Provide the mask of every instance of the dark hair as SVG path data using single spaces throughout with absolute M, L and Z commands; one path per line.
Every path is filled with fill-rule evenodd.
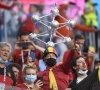
M 74 58 L 71 63 L 71 68 L 74 74 L 75 73 L 76 75 L 76 70 L 72 68 L 75 66 L 76 66 L 76 61 L 80 58 L 84 58 L 84 56 L 78 56 Z
M 32 6 L 36 8 L 38 11 L 39 5 L 37 4 L 30 4 L 30 6 Z
M 80 39 L 85 39 L 83 35 L 79 34 L 75 35 L 74 41 L 75 40 Z
M 26 32 L 21 32 L 19 35 L 20 39 L 22 37 L 20 36 L 25 36 L 31 34 L 29 32 L 25 31 Z
M 8 66 L 8 67 L 12 69 L 14 67 L 16 67 L 19 71 L 21 68 L 21 66 L 19 64 L 13 63 Z

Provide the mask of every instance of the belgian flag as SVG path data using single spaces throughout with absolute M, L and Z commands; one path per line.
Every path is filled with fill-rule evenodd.
M 81 82 L 71 89 L 72 90 L 100 90 L 100 66 L 99 68 L 94 71 L 94 72 L 89 75 L 83 80 Z

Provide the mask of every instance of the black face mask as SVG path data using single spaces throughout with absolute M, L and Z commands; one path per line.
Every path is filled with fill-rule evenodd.
M 47 66 L 51 67 L 55 65 L 56 63 L 56 59 L 52 58 L 50 58 L 46 60 L 46 62 Z

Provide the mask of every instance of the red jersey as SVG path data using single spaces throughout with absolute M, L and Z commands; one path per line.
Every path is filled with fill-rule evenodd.
M 27 32 L 25 31 L 32 33 L 34 29 L 34 25 L 30 17 L 27 17 L 26 22 L 25 20 L 24 27 L 23 25 L 20 32 Z
M 74 57 L 74 53 L 70 52 L 70 54 L 68 58 L 66 58 L 65 62 L 61 63 L 63 64 L 56 65 L 53 67 L 51 68 L 53 68 L 53 72 L 57 83 L 58 89 L 59 90 L 64 90 L 68 87 L 69 81 L 69 77 L 66 75 L 68 75 L 70 71 L 70 67 L 69 69 L 71 63 L 72 57 L 73 55 Z M 49 69 L 51 69 L 47 67 L 46 70 L 43 71 L 38 73 L 38 77 L 43 77 L 43 83 L 42 90 L 53 90 L 49 88 L 50 83 L 49 78 Z
M 22 66 L 22 54 L 20 49 L 18 50 L 16 50 L 12 55 L 12 59 L 13 57 L 14 63 L 20 64 L 18 65 Z M 23 51 L 24 64 L 26 64 L 27 63 L 28 51 Z M 37 50 L 33 50 L 30 52 L 35 52 L 36 54 L 36 59 L 39 60 L 40 58 L 40 52 Z M 38 63 L 37 62 L 37 64 L 38 64 Z
M 24 84 L 19 84 L 15 86 L 17 87 L 16 88 L 19 90 L 28 90 L 28 87 Z M 30 90 L 31 90 L 31 89 L 30 88 Z
M 10 6 L 5 5 L 1 3 L 0 4 L 0 8 L 7 9 L 9 10 L 10 9 L 15 5 L 13 4 Z
M 97 31 L 93 28 L 89 27 L 76 23 L 75 27 L 74 27 L 72 31 L 71 29 L 69 35 L 72 39 L 74 33 L 73 32 L 74 28 L 76 30 L 78 30 L 86 32 L 93 32 Z M 64 5 L 60 5 L 59 9 L 58 7 L 59 13 L 59 14 L 65 18 L 65 19 L 69 20 L 68 15 L 67 17 L 65 13 L 63 13 L 63 9 L 64 10 L 69 7 L 68 6 L 67 4 L 62 4 Z M 68 28 L 64 27 L 61 28 L 57 30 L 57 31 L 64 36 L 67 36 L 68 34 Z M 65 20 L 59 16 L 55 16 L 57 17 L 55 19 L 60 23 L 65 23 Z
M 6 75 L 5 79 L 6 77 L 5 83 L 4 81 L 4 68 L 0 68 L 0 83 L 4 83 L 7 85 L 8 86 L 15 86 L 16 85 L 16 81 L 14 73 L 10 68 L 6 67 Z

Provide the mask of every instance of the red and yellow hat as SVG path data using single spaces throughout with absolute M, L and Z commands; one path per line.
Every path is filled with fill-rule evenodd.
M 43 54 L 43 58 L 49 53 L 53 53 L 57 56 L 56 57 L 58 56 L 56 50 L 52 47 L 47 47 Z

